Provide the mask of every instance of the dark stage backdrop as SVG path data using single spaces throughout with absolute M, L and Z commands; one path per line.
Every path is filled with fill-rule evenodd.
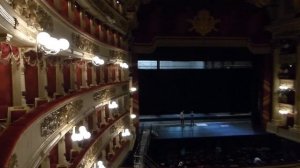
M 139 78 L 140 110 L 141 114 L 144 115 L 173 114 L 178 113 L 182 110 L 186 110 L 189 114 L 189 110 L 193 110 L 197 113 L 222 113 L 226 112 L 235 113 L 247 113 L 252 111 L 254 103 L 258 100 L 254 97 L 257 92 L 257 88 L 254 79 L 254 70 L 250 68 L 248 69 L 229 69 L 183 70 L 139 70 Z

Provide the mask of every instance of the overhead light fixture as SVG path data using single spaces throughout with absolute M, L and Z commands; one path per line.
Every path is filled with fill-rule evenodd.
M 283 115 L 289 114 L 291 112 L 287 109 L 280 109 L 278 112 Z
M 67 40 L 63 38 L 59 39 L 52 37 L 46 32 L 39 32 L 37 36 L 37 45 L 38 49 L 42 50 L 46 55 L 54 55 L 63 50 L 67 50 L 68 49 L 70 44 L 69 44 L 68 40 Z
M 94 56 L 93 58 L 92 56 L 92 64 L 96 66 L 103 65 L 104 64 L 104 60 L 99 58 L 98 56 Z

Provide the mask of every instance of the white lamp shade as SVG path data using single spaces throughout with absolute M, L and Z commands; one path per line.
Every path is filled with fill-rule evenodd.
M 63 38 L 59 39 L 58 42 L 60 44 L 58 44 L 60 47 L 60 49 L 65 50 L 67 50 L 68 49 L 70 44 L 69 44 L 68 40 L 67 40 Z
M 42 45 L 46 45 L 49 39 L 50 39 L 50 35 L 48 33 L 44 32 L 40 32 L 37 36 L 37 43 Z
M 87 130 L 85 126 L 80 126 L 79 128 L 79 132 L 82 133 L 88 132 L 87 131 Z

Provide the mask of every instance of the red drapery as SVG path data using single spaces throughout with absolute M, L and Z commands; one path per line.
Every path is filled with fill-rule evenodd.
M 96 67 L 96 83 L 99 84 L 100 84 L 101 80 L 101 67 Z
M 76 75 L 77 81 L 76 79 L 77 88 L 80 88 L 82 85 L 82 66 L 81 62 L 78 62 L 76 68 Z
M 70 87 L 70 65 L 68 64 L 64 64 L 63 69 L 63 75 L 64 81 L 63 85 L 64 87 L 64 91 L 67 93 L 69 91 Z
M 58 144 L 56 144 L 50 152 L 50 157 L 49 155 L 50 159 L 50 168 L 57 168 L 58 160 Z
M 55 65 L 47 64 L 47 88 L 48 96 L 52 98 L 53 98 L 53 96 L 56 91 L 56 69 Z
M 10 63 L 6 64 L 4 64 L 0 63 L 0 82 L 1 80 L 0 89 L 0 106 L 12 106 L 12 78 L 11 65 Z
M 68 16 L 68 0 L 59 0 L 61 1 L 60 5 L 61 3 L 61 8 L 60 12 L 62 16 L 67 18 Z
M 88 64 L 87 67 L 87 83 L 89 87 L 92 83 L 92 71 L 93 65 L 92 64 Z
M 27 104 L 31 104 L 33 105 L 35 101 L 35 98 L 38 97 L 38 70 L 37 66 L 29 65 L 26 61 L 25 66 L 25 72 L 24 70 L 25 78 L 25 87 L 26 91 L 25 95 L 26 101 Z M 30 54 L 34 54 L 36 53 L 32 53 Z M 36 59 L 38 58 L 34 58 L 32 59 Z M 32 55 L 33 57 L 35 56 L 33 55 Z M 34 62 L 33 60 L 32 62 Z

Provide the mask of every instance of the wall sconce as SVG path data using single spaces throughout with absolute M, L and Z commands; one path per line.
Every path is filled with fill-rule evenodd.
M 103 65 L 104 64 L 104 60 L 99 58 L 98 56 L 94 56 L 93 58 L 92 56 L 92 64 L 96 66 Z
M 136 87 L 131 87 L 130 90 L 130 92 L 134 92 L 138 90 L 137 89 Z
M 120 67 L 126 69 L 130 68 L 129 67 L 127 63 L 121 62 L 123 63 L 119 63 Z
M 121 137 L 127 137 L 131 135 L 129 131 L 129 129 L 125 128 L 127 129 L 124 129 L 121 135 L 123 136 Z
M 42 50 L 46 55 L 54 55 L 63 50 L 67 50 L 69 48 L 69 44 L 68 40 L 64 39 L 65 38 L 57 39 L 55 38 L 50 36 L 48 33 L 44 32 L 39 32 L 37 36 L 37 45 L 38 49 Z
M 76 128 L 74 125 L 71 137 L 72 141 L 81 141 L 85 139 L 89 139 L 91 137 L 91 133 L 87 131 L 86 127 L 84 126 L 80 126 L 79 129 L 79 133 L 76 133 Z
M 109 109 L 114 109 L 118 108 L 118 104 L 114 101 L 111 102 L 110 101 L 108 105 Z
M 105 167 L 102 161 L 98 161 L 95 168 L 105 168 Z
M 280 109 L 278 112 L 283 115 L 285 115 L 291 113 L 290 110 L 286 109 Z
M 130 118 L 133 119 L 137 118 L 136 117 L 136 115 L 134 114 L 130 114 Z

